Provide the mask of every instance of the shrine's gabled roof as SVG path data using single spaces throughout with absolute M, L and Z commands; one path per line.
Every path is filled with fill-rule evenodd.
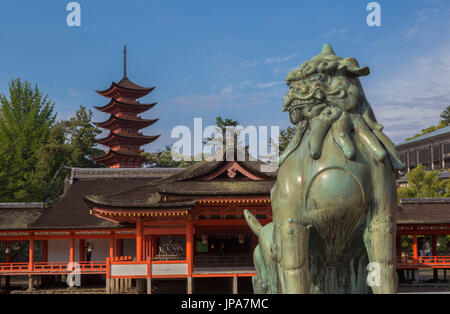
M 36 219 L 30 219 L 30 224 L 27 229 L 103 229 L 129 227 L 129 225 L 118 224 L 95 216 L 90 214 L 88 205 L 82 197 L 86 194 L 97 194 L 101 195 L 114 193 L 135 188 L 146 184 L 159 178 L 171 175 L 179 169 L 145 168 L 121 168 L 117 169 L 105 168 L 72 168 L 71 175 L 66 184 L 65 192 L 61 199 L 50 207 L 40 210 L 42 214 Z
M 84 199 L 93 207 L 121 208 L 125 209 L 130 208 L 157 209 L 161 206 L 171 207 L 178 206 L 180 201 L 190 203 L 200 198 L 209 197 L 225 197 L 242 196 L 246 197 L 257 196 L 270 196 L 270 191 L 275 182 L 276 172 L 267 173 L 261 171 L 261 166 L 266 164 L 259 160 L 251 161 L 205 161 L 192 166 L 167 177 L 151 182 L 133 189 L 105 195 L 86 195 Z

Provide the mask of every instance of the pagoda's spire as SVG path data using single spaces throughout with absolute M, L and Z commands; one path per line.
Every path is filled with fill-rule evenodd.
M 126 43 L 124 46 L 123 58 L 124 56 L 123 67 L 123 77 L 127 77 L 126 68 Z

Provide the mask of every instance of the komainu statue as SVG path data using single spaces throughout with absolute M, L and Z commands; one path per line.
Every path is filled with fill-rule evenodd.
M 254 262 L 257 274 L 253 279 L 254 293 L 396 293 L 397 285 L 395 241 L 397 201 L 395 175 L 403 166 L 393 144 L 382 131 L 383 126 L 378 124 L 358 78 L 370 74 L 367 67 L 361 68 L 354 58 L 337 57 L 328 43 L 320 54 L 303 63 L 300 68 L 289 73 L 286 79 L 290 89 L 284 99 L 283 111 L 287 111 L 296 130 L 291 142 L 280 157 L 280 166 L 276 183 L 271 192 L 273 222 L 263 227 L 249 211 L 244 211 L 247 222 L 260 241 L 254 252 Z

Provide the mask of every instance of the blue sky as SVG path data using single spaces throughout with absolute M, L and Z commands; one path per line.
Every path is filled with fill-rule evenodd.
M 371 67 L 371 76 L 361 78 L 366 94 L 380 123 L 385 124 L 385 132 L 397 143 L 426 127 L 438 123 L 440 112 L 450 104 L 450 2 L 446 0 L 417 0 L 377 1 L 381 6 L 381 27 L 369 27 L 366 23 L 368 1 L 357 0 L 341 1 L 210 0 L 172 1 L 137 0 L 117 1 L 79 0 L 81 8 L 81 27 L 68 27 L 66 21 L 68 0 L 48 0 L 34 1 L 17 0 L 2 2 L 0 25 L 0 93 L 7 93 L 8 81 L 14 76 L 34 83 L 55 102 L 59 118 L 67 119 L 82 105 L 91 108 L 105 104 L 108 100 L 96 94 L 95 90 L 107 88 L 111 82 L 122 78 L 122 50 L 125 43 L 128 51 L 128 77 L 138 84 L 157 88 L 141 102 L 158 101 L 158 105 L 142 116 L 146 118 L 161 118 L 156 124 L 144 130 L 146 135 L 163 134 L 157 142 L 146 146 L 146 151 L 155 151 L 175 141 L 169 134 L 175 125 L 193 126 L 193 117 L 203 117 L 204 125 L 213 124 L 217 115 L 241 121 L 241 125 L 278 125 L 283 128 L 289 125 L 288 114 L 281 112 L 283 95 L 287 92 L 285 80 L 287 73 L 318 53 L 324 43 L 330 43 L 337 55 L 344 57 L 355 56 L 361 65 Z M 106 114 L 95 112 L 95 121 L 107 120 Z

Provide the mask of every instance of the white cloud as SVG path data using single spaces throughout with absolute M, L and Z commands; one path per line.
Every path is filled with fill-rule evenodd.
M 328 38 L 333 36 L 334 35 L 341 35 L 347 32 L 348 30 L 348 28 L 340 28 L 342 29 L 333 28 L 331 31 L 323 35 L 324 38 Z
M 386 133 L 397 143 L 412 135 L 419 133 L 421 129 L 437 124 L 440 119 L 440 114 L 450 103 L 450 55 L 448 51 L 450 47 L 450 43 L 434 49 L 427 56 L 415 56 L 392 72 L 384 71 L 382 80 L 373 83 L 366 89 L 368 98 L 380 123 L 384 124 Z
M 231 84 L 230 86 L 228 86 L 222 89 L 220 93 L 222 95 L 227 94 L 231 94 L 233 91 Z
M 264 63 L 267 64 L 281 63 L 286 62 L 296 57 L 298 55 L 295 54 L 291 55 L 282 57 L 268 58 L 266 58 Z
M 254 60 L 252 61 L 242 61 L 240 64 L 240 66 L 245 68 L 250 67 L 251 67 L 255 66 L 259 64 L 259 61 L 258 60 Z
M 251 85 L 251 81 L 250 80 L 246 80 L 246 81 L 240 83 L 239 85 L 239 89 L 241 89 L 247 86 Z
M 273 82 L 267 83 L 258 84 L 258 87 L 261 88 L 266 88 L 285 83 L 284 81 L 277 81 Z

